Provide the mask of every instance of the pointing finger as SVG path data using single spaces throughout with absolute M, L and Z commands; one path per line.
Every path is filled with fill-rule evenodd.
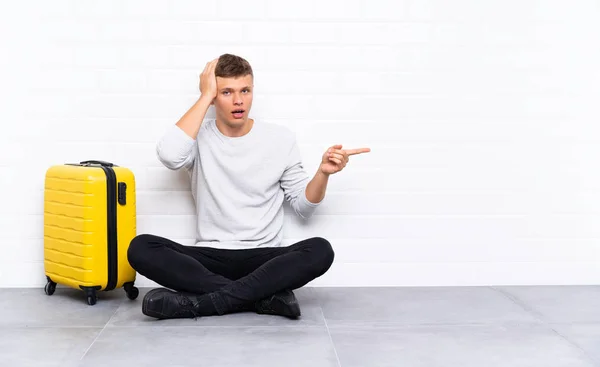
M 348 155 L 352 155 L 364 153 L 370 152 L 370 148 L 359 148 L 357 149 L 348 149 L 344 150 L 346 151 Z

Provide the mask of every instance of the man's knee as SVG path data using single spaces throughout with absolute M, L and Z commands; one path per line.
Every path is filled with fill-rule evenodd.
M 323 275 L 331 266 L 333 262 L 335 257 L 335 253 L 332 246 L 330 242 L 324 238 L 320 237 L 316 237 L 311 240 L 314 244 L 314 250 L 318 255 L 320 270 Z
M 127 257 L 128 261 L 133 268 L 137 269 L 140 263 L 143 262 L 144 255 L 146 254 L 148 249 L 151 236 L 147 234 L 141 234 L 133 238 L 129 245 L 127 253 Z

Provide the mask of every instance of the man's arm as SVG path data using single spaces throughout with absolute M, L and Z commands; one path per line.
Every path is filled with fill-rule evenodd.
M 280 184 L 284 192 L 286 200 L 290 202 L 290 206 L 297 215 L 304 219 L 310 218 L 320 203 L 315 199 L 309 200 L 307 195 L 309 190 L 308 187 L 311 181 L 309 176 L 306 172 L 303 165 L 299 149 L 294 138 L 290 150 L 287 156 L 288 163 L 280 180 Z
M 192 139 L 196 139 L 201 125 L 205 117 L 207 111 L 216 96 L 217 87 L 216 83 L 215 70 L 218 59 L 215 59 L 206 64 L 205 68 L 200 76 L 200 89 L 201 95 L 197 102 L 180 118 L 180 120 L 175 124 L 180 128 Z
M 334 174 L 342 170 L 347 164 L 349 160 L 349 156 L 359 154 L 370 152 L 370 148 L 348 149 L 341 150 L 342 145 L 335 145 L 331 147 L 323 154 L 321 163 L 316 173 L 310 181 L 308 176 L 304 170 L 299 151 L 296 141 L 294 140 L 289 156 L 289 162 L 281 180 L 281 185 L 284 190 L 286 199 L 290 201 L 292 209 L 300 216 L 305 219 L 311 216 L 324 199 L 330 175 Z
M 199 99 L 192 106 L 180 119 L 176 124 L 179 128 L 183 130 L 191 139 L 196 139 L 201 126 L 209 107 L 210 107 L 212 100 L 208 97 L 201 95 Z
M 176 170 L 182 167 L 191 168 L 196 157 L 196 150 L 194 149 L 194 144 L 207 111 L 216 95 L 216 80 L 214 72 L 218 58 L 207 64 L 200 77 L 200 87 L 201 95 L 195 103 L 165 135 L 161 139 L 158 143 L 156 149 L 159 160 L 169 169 Z
M 321 164 L 314 177 L 308 184 L 306 188 L 306 198 L 313 203 L 320 203 L 324 198 L 328 182 L 330 175 L 340 171 L 345 167 L 349 160 L 349 156 L 369 152 L 371 148 L 349 149 L 342 150 L 342 145 L 334 145 L 327 150 L 323 155 Z
M 320 203 L 324 198 L 327 187 L 329 176 L 329 174 L 323 173 L 320 168 L 316 173 L 312 179 L 308 184 L 306 188 L 305 194 L 308 201 L 315 204 Z

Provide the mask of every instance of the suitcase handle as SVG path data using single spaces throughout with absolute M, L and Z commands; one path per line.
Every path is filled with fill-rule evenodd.
M 114 164 L 109 162 L 98 160 L 89 160 L 85 161 L 82 161 L 79 163 L 83 165 L 88 164 L 99 164 L 103 166 L 112 167 L 114 166 Z

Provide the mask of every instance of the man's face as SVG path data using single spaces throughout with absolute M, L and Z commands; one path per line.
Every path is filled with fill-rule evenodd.
M 248 115 L 252 105 L 253 95 L 253 79 L 251 75 L 247 75 L 243 77 L 229 78 L 216 77 L 217 87 L 217 94 L 214 103 L 218 120 L 232 127 L 239 127 L 245 124 L 248 119 Z

